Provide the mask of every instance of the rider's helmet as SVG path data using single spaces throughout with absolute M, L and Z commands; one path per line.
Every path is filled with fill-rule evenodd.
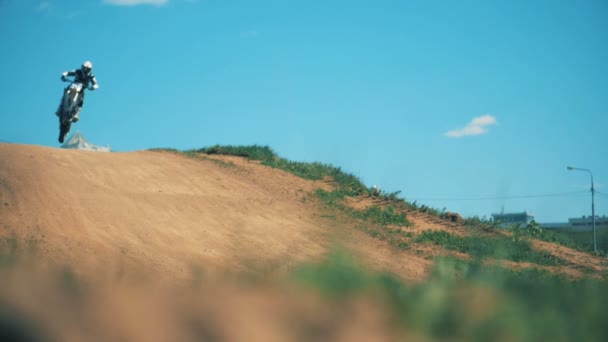
M 93 66 L 91 62 L 89 61 L 85 61 L 82 65 L 82 71 L 86 74 L 88 75 L 91 71 Z

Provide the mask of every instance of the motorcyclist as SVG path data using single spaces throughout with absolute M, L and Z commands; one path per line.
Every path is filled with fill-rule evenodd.
M 92 72 L 93 64 L 89 61 L 85 61 L 82 65 L 80 69 L 77 69 L 70 71 L 63 72 L 61 78 L 62 81 L 68 81 L 67 77 L 71 76 L 75 77 L 73 83 L 81 83 L 83 86 L 83 88 L 78 105 L 77 111 L 76 112 L 72 119 L 72 122 L 77 122 L 79 119 L 79 114 L 82 108 L 84 100 L 85 93 L 84 88 L 87 88 L 91 90 L 96 90 L 99 86 L 97 80 Z M 61 112 L 63 108 L 64 99 L 63 97 L 56 113 L 57 116 L 61 117 Z M 64 97 L 68 90 L 69 86 L 64 89 Z

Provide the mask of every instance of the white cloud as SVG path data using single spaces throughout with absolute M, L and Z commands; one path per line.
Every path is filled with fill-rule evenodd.
M 161 6 L 169 2 L 169 0 L 104 0 L 104 3 L 120 6 L 127 6 L 148 5 L 152 5 Z
M 493 125 L 497 124 L 496 118 L 491 115 L 487 114 L 482 116 L 475 118 L 463 128 L 449 131 L 445 133 L 446 136 L 452 138 L 459 138 L 465 136 L 474 136 L 484 134 L 488 132 L 487 127 Z

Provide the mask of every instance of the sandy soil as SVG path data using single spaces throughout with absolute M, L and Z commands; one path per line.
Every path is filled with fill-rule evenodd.
M 0 335 L 10 330 L 42 336 L 21 340 L 46 342 L 45 335 L 61 341 L 295 341 L 312 340 L 361 341 L 425 341 L 429 338 L 394 324 L 394 319 L 378 299 L 361 295 L 346 301 L 328 300 L 317 292 L 281 281 L 288 277 L 279 277 L 302 263 L 317 261 L 335 247 L 346 248 L 357 257 L 357 261 L 377 271 L 389 271 L 411 284 L 425 279 L 431 269 L 434 257 L 445 255 L 466 259 L 471 256 L 431 245 L 421 244 L 402 250 L 365 234 L 355 221 L 342 212 L 322 207 L 310 194 L 317 188 L 332 190 L 331 180 L 312 182 L 243 158 L 223 156 L 201 156 L 194 158 L 171 152 L 146 151 L 123 153 L 102 153 L 24 145 L 0 144 L 0 244 L 10 249 L 12 243 L 25 252 L 14 268 L 0 268 L 0 323 L 11 323 L 0 328 Z M 486 261 L 517 269 L 538 268 L 575 277 L 582 276 L 591 270 L 601 276 L 607 269 L 606 260 L 550 243 L 534 241 L 534 248 L 548 251 L 567 262 L 565 266 L 553 267 L 507 261 Z M 471 234 L 463 225 L 415 211 L 406 211 L 413 226 L 402 229 L 417 234 L 428 229 Z M 476 309 L 468 314 L 482 318 L 500 304 L 501 296 L 481 288 L 472 288 L 467 295 Z M 377 198 L 348 199 L 347 205 L 358 209 L 384 204 Z M 484 234 L 496 235 L 509 234 L 501 230 Z
M 418 281 L 426 276 L 432 265 L 432 257 L 446 252 L 431 246 L 418 246 L 409 250 L 401 250 L 355 229 L 352 221 L 338 213 L 328 213 L 318 206 L 310 194 L 317 188 L 332 190 L 331 181 L 309 181 L 243 158 L 227 156 L 204 156 L 195 159 L 171 152 L 145 151 L 122 153 L 106 153 L 60 149 L 28 145 L 0 144 L 0 238 L 14 237 L 23 246 L 33 246 L 41 262 L 68 266 L 77 273 L 88 276 L 98 275 L 118 279 L 133 277 L 151 277 L 165 281 L 179 281 L 191 279 L 193 273 L 253 272 L 263 274 L 287 271 L 304 262 L 316 261 L 330 249 L 340 245 L 349 248 L 363 264 L 377 270 L 389 271 L 408 281 Z M 548 251 L 566 261 L 564 273 L 571 274 L 583 269 L 602 272 L 608 269 L 604 258 L 599 258 L 564 247 L 540 241 L 533 244 L 535 248 Z M 408 211 L 407 216 L 414 226 L 403 229 L 415 234 L 428 229 L 449 231 L 458 235 L 467 234 L 467 230 L 460 224 L 415 211 Z M 374 205 L 383 205 L 378 197 L 347 198 L 347 205 L 359 209 Z
M 296 264 L 315 260 L 338 243 L 352 249 L 368 266 L 396 273 L 405 279 L 419 280 L 429 269 L 431 262 L 411 253 L 403 252 L 334 220 L 323 219 L 307 194 L 317 188 L 327 188 L 329 183 L 307 181 L 282 171 L 265 167 L 241 158 L 219 157 L 225 163 L 218 163 L 210 158 L 196 159 L 169 152 L 144 151 L 124 153 L 104 153 L 26 145 L 0 144 L 0 237 L 16 236 L 19 242 L 33 241 L 40 259 L 72 267 L 76 273 L 90 276 L 96 274 L 119 278 L 134 275 L 143 276 L 163 273 L 166 280 L 189 279 L 193 271 L 203 269 L 207 272 L 247 271 L 270 272 L 288 270 Z

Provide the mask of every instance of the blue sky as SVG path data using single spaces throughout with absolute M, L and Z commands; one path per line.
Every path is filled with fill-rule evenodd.
M 565 170 L 568 164 L 593 170 L 597 189 L 596 213 L 608 215 L 608 133 L 608 3 L 604 1 L 411 1 L 167 0 L 0 0 L 0 141 L 58 147 L 56 109 L 64 85 L 60 80 L 61 73 L 91 59 L 101 88 L 89 93 L 79 122 L 73 127 L 95 144 L 109 145 L 118 152 L 158 147 L 195 148 L 218 144 L 268 144 L 286 159 L 332 163 L 389 192 L 401 190 L 404 198 L 467 215 L 487 215 L 499 211 L 531 211 L 540 222 L 557 221 L 590 214 L 589 174 Z M 511 197 L 571 193 L 553 197 Z

